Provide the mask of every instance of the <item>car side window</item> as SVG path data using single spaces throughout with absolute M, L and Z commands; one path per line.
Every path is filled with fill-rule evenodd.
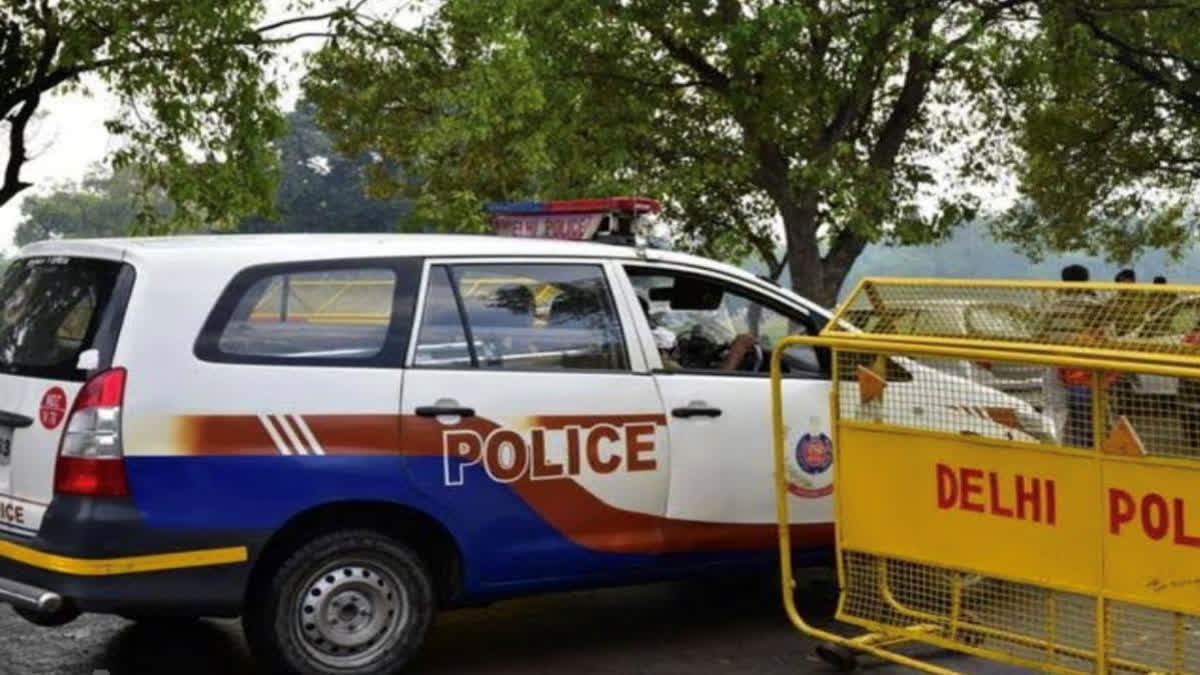
M 414 364 L 419 366 L 460 368 L 472 366 L 472 357 L 448 268 L 441 266 L 431 267 L 419 334 L 415 349 Z
M 432 267 L 414 365 L 462 367 L 467 364 L 484 369 L 580 370 L 626 370 L 630 368 L 619 319 L 603 268 L 597 264 L 470 264 Z
M 264 276 L 253 283 L 242 293 L 217 338 L 216 346 L 221 354 L 231 357 L 266 357 L 274 359 L 343 359 L 349 361 L 371 359 L 378 355 L 386 342 L 393 309 L 396 281 L 394 270 L 386 268 L 351 268 L 344 269 L 286 272 Z
M 667 270 L 630 266 L 627 271 L 649 323 L 666 370 L 723 373 L 756 373 L 765 375 L 769 369 L 770 352 L 780 339 L 789 335 L 814 333 L 812 322 L 798 316 L 785 314 L 779 307 L 764 301 L 745 289 L 705 277 Z M 821 376 L 828 373 L 816 351 L 810 346 L 794 346 L 784 352 L 785 371 L 792 375 Z

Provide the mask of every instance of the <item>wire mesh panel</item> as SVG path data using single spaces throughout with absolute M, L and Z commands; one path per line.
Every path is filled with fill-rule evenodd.
M 844 588 L 839 618 L 875 630 L 910 632 L 914 639 L 935 639 L 1011 662 L 1067 672 L 1200 672 L 1200 575 L 1185 557 L 1200 546 L 1200 510 L 1190 530 L 1187 521 L 1188 498 L 1200 481 L 1200 459 L 1186 440 L 1182 418 L 1170 395 L 1137 390 L 1138 371 L 1089 369 L 1074 383 L 1044 358 L 994 360 L 1008 368 L 1039 372 L 1045 405 L 1036 407 L 978 377 L 963 373 L 973 359 L 928 358 L 899 344 L 889 352 L 836 348 L 839 542 Z M 1112 595 L 1148 599 L 1144 602 L 1105 601 L 1098 615 L 1098 602 Z
M 1096 602 L 1091 597 L 959 571 L 856 552 L 845 552 L 843 561 L 847 583 L 841 618 L 894 629 L 937 626 L 939 635 L 971 647 L 1005 655 L 1013 659 L 1080 672 L 1095 672 Z
M 1013 282 L 945 281 L 899 279 L 865 279 L 841 308 L 825 333 L 982 340 L 1054 346 L 1128 350 L 1133 353 L 1200 356 L 1200 287 L 1121 284 L 1037 284 Z
M 1200 421 L 1200 336 L 1200 289 L 1137 287 L 868 280 L 853 294 L 821 336 L 833 350 L 835 436 L 835 503 L 842 595 L 838 617 L 884 636 L 930 642 L 1004 661 L 1057 672 L 1200 673 Z
M 1091 445 L 1078 434 L 1064 439 L 1053 415 L 1042 411 L 1024 397 L 997 385 L 991 373 L 970 360 L 926 357 L 897 353 L 888 355 L 839 349 L 837 358 L 839 378 L 839 412 L 842 420 L 883 423 L 920 430 L 982 436 L 1032 442 L 1071 442 Z M 1053 376 L 1047 368 L 1033 364 L 1005 363 L 1004 367 L 1023 372 L 1023 377 L 1033 382 L 1020 385 L 1042 392 L 1044 380 Z M 1083 413 L 1090 433 L 1090 411 L 1085 409 Z

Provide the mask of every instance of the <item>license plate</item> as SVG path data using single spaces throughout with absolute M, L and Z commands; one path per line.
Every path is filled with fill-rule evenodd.
M 0 427 L 0 466 L 7 466 L 10 462 L 11 456 L 13 430 L 9 427 Z

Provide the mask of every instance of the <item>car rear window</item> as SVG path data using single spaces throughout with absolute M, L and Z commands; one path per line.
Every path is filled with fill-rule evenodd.
M 15 260 L 4 273 L 0 290 L 0 369 L 7 373 L 67 380 L 84 380 L 86 373 L 76 368 L 80 353 L 92 348 L 100 321 L 112 297 L 122 265 L 117 261 L 70 257 L 33 257 Z

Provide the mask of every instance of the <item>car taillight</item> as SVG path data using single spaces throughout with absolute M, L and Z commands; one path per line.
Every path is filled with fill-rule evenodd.
M 124 465 L 121 437 L 121 410 L 125 386 L 126 372 L 122 367 L 102 372 L 88 380 L 78 394 L 71 409 L 60 445 L 55 474 L 55 493 L 60 494 L 101 497 L 124 497 L 130 494 Z

